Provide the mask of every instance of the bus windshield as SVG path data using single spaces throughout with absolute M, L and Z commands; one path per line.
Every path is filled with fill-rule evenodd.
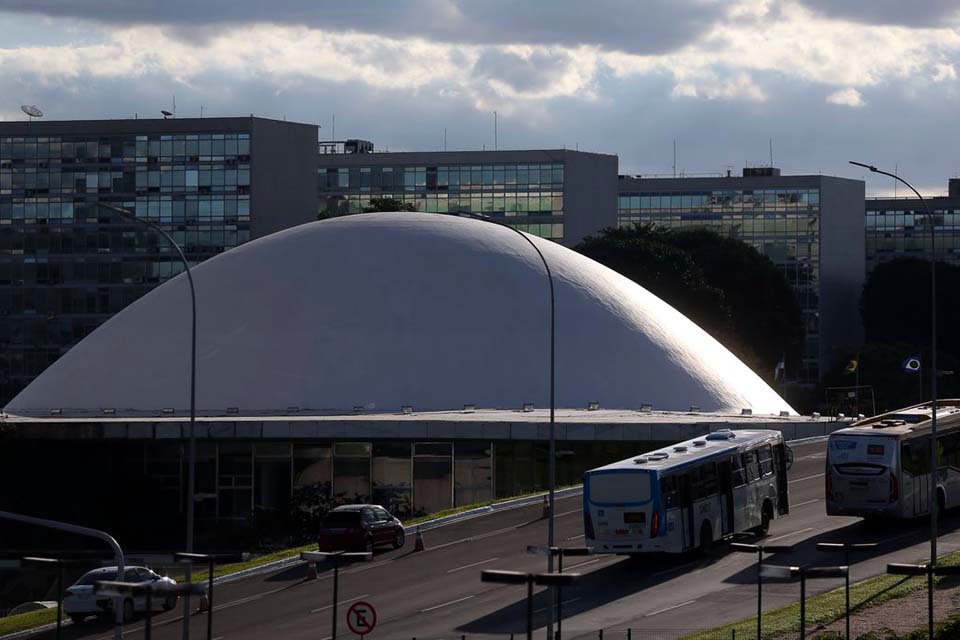
M 647 472 L 631 471 L 612 472 L 591 474 L 590 481 L 589 497 L 591 502 L 601 504 L 620 504 L 645 502 L 651 500 L 650 477 Z

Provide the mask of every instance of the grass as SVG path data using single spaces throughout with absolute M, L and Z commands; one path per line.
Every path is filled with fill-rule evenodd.
M 56 622 L 56 608 L 46 609 L 0 618 L 0 635 L 4 635 L 13 633 Z
M 852 585 L 850 591 L 851 612 L 867 609 L 895 599 L 901 598 L 926 587 L 926 577 L 907 577 L 884 574 Z M 843 618 L 845 614 L 845 594 L 843 587 L 828 592 L 807 598 L 806 609 L 806 624 L 808 632 L 820 625 L 827 625 Z M 776 638 L 799 631 L 800 626 L 800 602 L 764 613 L 762 638 Z M 720 638 L 733 636 L 734 629 L 737 637 L 755 637 L 757 620 L 755 616 L 708 631 L 687 636 L 684 640 L 707 636 Z M 960 565 L 960 551 L 940 558 L 938 565 Z M 937 577 L 934 582 L 939 583 L 943 578 Z

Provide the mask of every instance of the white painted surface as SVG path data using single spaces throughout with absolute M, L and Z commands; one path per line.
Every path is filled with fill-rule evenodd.
M 199 331 L 197 405 L 199 412 L 220 412 L 231 406 L 246 411 L 284 410 L 293 405 L 304 411 L 349 411 L 358 404 L 370 411 L 395 411 L 406 403 L 420 410 L 461 409 L 464 404 L 493 408 L 518 408 L 525 402 L 548 406 L 549 300 L 544 267 L 531 247 L 512 230 L 477 220 L 415 213 L 379 213 L 352 216 L 303 225 L 240 246 L 196 266 Z M 650 402 L 658 409 L 684 410 L 695 404 L 705 411 L 734 411 L 747 407 L 768 414 L 790 409 L 776 393 L 725 348 L 675 310 L 634 282 L 556 243 L 533 238 L 552 267 L 556 288 L 556 405 L 578 408 L 597 400 L 603 408 L 636 408 Z M 64 411 L 115 408 L 117 413 L 189 407 L 189 291 L 183 274 L 161 286 L 108 321 L 60 359 L 7 405 L 5 411 L 23 415 L 60 408 Z

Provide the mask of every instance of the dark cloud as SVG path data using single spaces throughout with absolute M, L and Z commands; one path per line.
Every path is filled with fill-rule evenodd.
M 960 10 L 956 0 L 924 0 L 920 2 L 912 2 L 908 0 L 799 0 L 802 4 L 819 13 L 826 16 L 845 19 L 867 24 L 888 25 L 899 25 L 911 27 L 930 27 L 943 26 L 960 15 Z
M 472 75 L 478 79 L 494 79 L 502 81 L 518 92 L 534 92 L 550 86 L 558 76 L 562 75 L 572 61 L 570 56 L 561 52 L 555 54 L 536 52 L 526 58 L 516 54 L 491 49 L 483 52 L 474 66 Z
M 594 0 L 587 5 L 579 0 L 425 0 L 345 2 L 341 0 L 288 0 L 267 3 L 257 0 L 81 0 L 0 0 L 0 11 L 84 19 L 115 25 L 150 24 L 165 26 L 185 38 L 202 39 L 205 33 L 222 27 L 259 22 L 308 26 L 337 31 L 354 31 L 394 37 L 416 36 L 449 43 L 492 44 L 590 45 L 636 53 L 659 53 L 674 50 L 695 40 L 726 14 L 724 3 L 713 0 L 648 0 L 642 4 L 631 0 Z

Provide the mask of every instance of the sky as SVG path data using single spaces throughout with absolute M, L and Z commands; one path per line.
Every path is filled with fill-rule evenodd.
M 176 102 L 177 117 L 254 115 L 320 124 L 322 139 L 363 138 L 386 150 L 442 150 L 485 149 L 499 148 L 571 148 L 619 155 L 621 174 L 673 175 L 675 143 L 677 172 L 687 175 L 718 173 L 771 162 L 789 174 L 817 173 L 866 179 L 868 196 L 893 193 L 893 183 L 846 164 L 852 158 L 900 174 L 928 195 L 945 193 L 948 178 L 960 175 L 957 117 L 960 111 L 960 0 L 537 0 L 272 0 L 0 0 L 0 120 L 25 120 L 20 104 L 36 104 L 49 119 L 157 117 Z

